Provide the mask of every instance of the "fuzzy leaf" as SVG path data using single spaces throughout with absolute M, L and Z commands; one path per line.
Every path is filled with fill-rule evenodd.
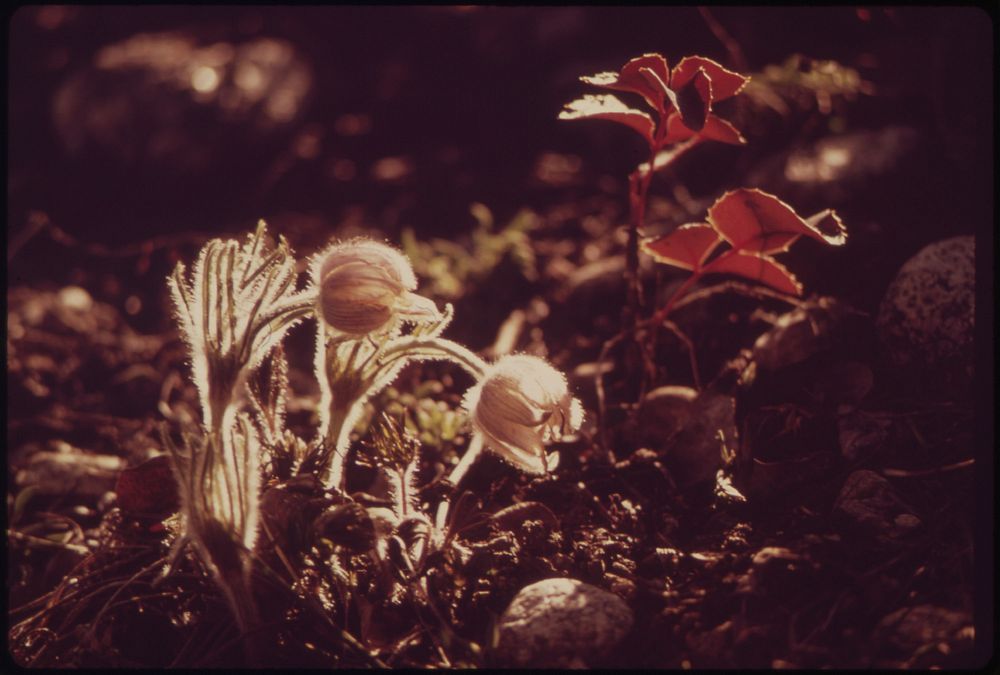
M 685 85 L 675 90 L 678 103 L 678 107 L 684 126 L 693 131 L 698 132 L 702 130 L 707 120 L 711 110 L 712 94 L 712 83 L 703 69 L 699 69 Z
M 690 56 L 682 59 L 673 69 L 670 85 L 676 91 L 682 88 L 693 79 L 699 70 L 703 70 L 712 81 L 712 102 L 720 101 L 739 93 L 748 82 L 749 78 L 729 70 L 713 60 L 705 57 L 695 56 Z
M 654 123 L 649 114 L 628 107 L 613 95 L 586 95 L 581 98 L 566 104 L 566 110 L 560 113 L 559 119 L 605 119 L 617 122 L 628 126 L 642 135 L 649 144 L 653 144 Z
M 692 131 L 684 123 L 680 113 L 674 112 L 667 119 L 667 135 L 664 143 L 674 143 L 685 140 L 694 136 L 709 140 L 714 140 L 728 144 L 739 145 L 746 144 L 746 140 L 737 129 L 727 121 L 720 118 L 713 113 L 709 113 L 705 121 L 704 126 L 699 132 Z
M 642 248 L 658 262 L 693 271 L 700 268 L 705 260 L 721 241 L 719 235 L 710 225 L 703 223 L 689 223 L 660 238 L 643 242 Z
M 840 245 L 846 241 L 846 232 L 839 218 L 830 210 L 816 214 L 814 223 L 808 222 L 797 215 L 792 208 L 774 196 L 757 189 L 740 188 L 725 194 L 708 209 L 708 220 L 734 248 L 762 253 L 773 253 L 786 250 L 799 236 L 805 235 L 832 245 Z
M 664 96 L 669 96 L 667 86 L 670 76 L 666 60 L 660 54 L 648 54 L 632 59 L 624 65 L 619 73 L 605 72 L 579 78 L 584 82 L 596 86 L 639 94 L 655 109 L 662 109 Z
M 288 366 L 282 345 L 279 342 L 275 349 L 262 359 L 258 368 L 252 372 L 247 381 L 248 394 L 261 429 L 269 445 L 277 444 L 284 434 L 284 421 L 286 413 L 286 404 L 288 381 Z
M 768 256 L 754 253 L 737 253 L 731 256 L 720 257 L 706 268 L 706 272 L 732 274 L 769 286 L 774 289 L 787 294 L 798 296 L 802 294 L 802 286 L 792 273 L 779 263 Z

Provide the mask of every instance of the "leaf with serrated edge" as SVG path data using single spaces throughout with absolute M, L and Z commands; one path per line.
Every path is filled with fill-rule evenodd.
M 689 56 L 682 59 L 673 69 L 670 82 L 671 87 L 676 91 L 684 86 L 692 79 L 699 69 L 703 69 L 712 82 L 713 102 L 727 99 L 740 92 L 749 81 L 747 77 L 726 69 L 714 60 L 699 56 Z
M 700 132 L 695 132 L 686 127 L 679 113 L 675 112 L 670 114 L 667 121 L 667 133 L 664 143 L 675 143 L 696 136 L 708 140 L 713 140 L 734 145 L 744 145 L 746 141 L 739 131 L 727 121 L 720 118 L 713 113 L 709 113 L 704 126 Z
M 703 223 L 691 223 L 682 226 L 665 236 L 643 242 L 642 247 L 657 262 L 693 271 L 699 269 L 710 254 L 722 240 L 714 229 L 710 225 Z
M 693 131 L 700 132 L 704 127 L 711 110 L 712 94 L 712 82 L 703 69 L 699 69 L 688 83 L 679 88 L 675 88 L 678 104 L 678 108 L 685 126 Z
M 807 223 L 821 234 L 826 242 L 835 245 L 839 245 L 844 243 L 846 239 L 846 227 L 836 212 L 830 209 L 826 209 L 805 219 Z
M 765 253 L 773 253 L 786 250 L 798 236 L 805 235 L 832 245 L 841 245 L 846 239 L 846 233 L 841 222 L 831 211 L 818 213 L 816 224 L 812 224 L 798 216 L 792 208 L 774 196 L 757 189 L 741 188 L 727 193 L 717 200 L 708 210 L 708 220 L 734 248 Z M 832 234 L 826 234 L 818 228 L 820 224 Z
M 663 97 L 667 94 L 666 90 L 670 75 L 666 60 L 660 54 L 646 54 L 639 57 L 634 58 L 624 65 L 619 73 L 607 72 L 599 73 L 593 76 L 586 76 L 579 78 L 584 82 L 596 86 L 640 94 L 653 108 L 660 109 L 663 104 Z M 648 69 L 657 75 L 655 79 L 643 76 L 642 69 Z
M 612 95 L 588 95 L 566 104 L 566 110 L 560 113 L 559 119 L 605 119 L 617 122 L 628 126 L 639 133 L 652 145 L 653 139 L 654 123 L 649 114 L 628 107 L 616 97 Z
M 733 274 L 769 286 L 774 289 L 787 294 L 798 296 L 802 295 L 802 285 L 790 271 L 769 256 L 752 253 L 736 253 L 732 255 L 720 257 L 705 268 L 705 273 L 718 273 Z

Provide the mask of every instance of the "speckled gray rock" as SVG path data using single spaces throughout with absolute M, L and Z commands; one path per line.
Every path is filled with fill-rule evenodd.
M 961 236 L 937 242 L 926 247 L 904 264 L 887 290 L 880 307 L 877 322 L 880 340 L 893 365 L 906 369 L 912 377 L 932 386 L 923 388 L 923 393 L 947 395 L 962 393 L 971 385 L 974 369 L 975 239 L 971 236 Z
M 616 595 L 577 580 L 565 578 L 549 578 L 522 588 L 499 619 L 500 639 L 497 652 L 503 664 L 518 667 L 566 667 L 587 665 L 590 660 L 606 655 L 629 631 L 633 622 L 633 613 L 623 600 Z

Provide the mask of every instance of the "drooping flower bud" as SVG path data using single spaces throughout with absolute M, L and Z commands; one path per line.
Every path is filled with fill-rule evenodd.
M 512 355 L 502 357 L 488 368 L 482 380 L 466 393 L 464 402 L 476 430 L 483 435 L 486 446 L 519 468 L 529 473 L 542 474 L 554 467 L 546 458 L 544 444 L 576 431 L 582 423 L 583 411 L 580 402 L 571 396 L 564 375 L 540 358 L 527 355 Z
M 440 315 L 433 302 L 412 292 L 417 284 L 411 265 L 403 254 L 390 246 L 369 239 L 358 239 L 333 245 L 320 258 L 315 268 L 315 281 L 319 287 L 318 306 L 319 314 L 328 325 L 342 333 L 357 337 L 388 328 L 397 319 L 417 321 L 437 319 Z

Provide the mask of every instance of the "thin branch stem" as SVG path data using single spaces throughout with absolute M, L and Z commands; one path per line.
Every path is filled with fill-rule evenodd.
M 466 452 L 448 477 L 448 481 L 454 486 L 458 485 L 481 454 L 484 446 L 482 434 L 474 433 Z M 450 500 L 445 497 L 438 506 L 435 519 L 435 527 L 439 532 L 444 530 L 450 506 Z

